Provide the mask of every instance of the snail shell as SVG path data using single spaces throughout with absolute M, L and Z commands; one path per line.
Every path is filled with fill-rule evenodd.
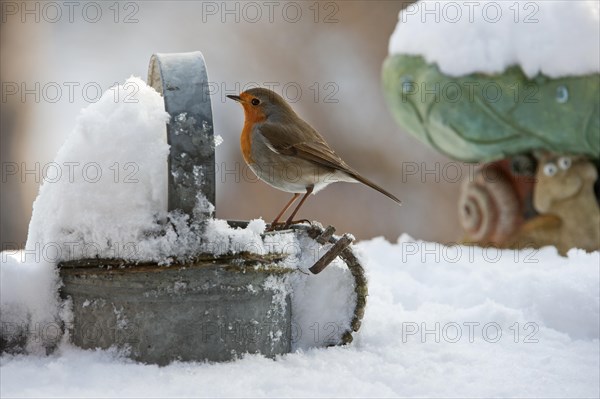
M 462 226 L 467 233 L 470 239 L 479 243 L 490 244 L 501 244 L 505 242 L 515 233 L 522 221 L 522 206 L 511 179 L 503 169 L 497 165 L 491 164 L 475 170 L 473 178 L 463 182 L 459 203 L 459 219 Z

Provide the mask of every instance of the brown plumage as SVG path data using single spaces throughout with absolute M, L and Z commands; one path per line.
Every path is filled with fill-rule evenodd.
M 400 200 L 389 192 L 362 176 L 342 160 L 330 147 L 318 132 L 298 116 L 284 99 L 272 91 L 262 88 L 256 88 L 245 91 L 238 96 L 227 96 L 243 104 L 245 120 L 241 136 L 241 149 L 245 160 L 257 176 L 270 185 L 281 190 L 294 193 L 292 200 L 288 203 L 271 224 L 272 228 L 276 226 L 280 218 L 301 193 L 305 195 L 287 220 L 284 227 L 289 225 L 309 194 L 317 192 L 331 183 L 341 181 L 362 183 L 378 191 L 399 204 Z

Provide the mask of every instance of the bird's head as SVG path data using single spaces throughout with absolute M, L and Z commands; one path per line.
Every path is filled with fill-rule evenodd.
M 227 97 L 238 102 L 243 106 L 245 114 L 245 118 L 250 121 L 257 122 L 263 121 L 267 119 L 272 120 L 278 120 L 283 119 L 289 116 L 295 116 L 294 112 L 287 102 L 279 95 L 273 91 L 265 88 L 253 88 L 242 92 L 239 96 L 233 95 L 227 95 Z

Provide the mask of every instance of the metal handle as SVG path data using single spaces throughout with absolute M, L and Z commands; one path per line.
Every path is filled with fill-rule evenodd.
M 167 140 L 170 147 L 170 153 L 168 161 L 168 211 L 179 210 L 193 217 L 204 219 L 214 216 L 214 210 L 200 215 L 193 215 L 198 194 L 202 193 L 211 204 L 215 205 L 215 149 L 212 110 L 205 62 L 201 52 L 188 52 L 190 53 L 154 54 L 150 60 L 148 75 L 148 83 L 164 97 L 165 110 L 172 116 L 167 126 Z

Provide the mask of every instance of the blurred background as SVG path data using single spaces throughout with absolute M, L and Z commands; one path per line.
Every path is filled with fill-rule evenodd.
M 217 217 L 228 219 L 249 219 L 261 217 L 269 222 L 291 197 L 245 175 L 238 141 L 244 119 L 242 109 L 224 96 L 254 85 L 269 85 L 291 102 L 298 114 L 314 126 L 347 162 L 367 177 L 396 195 L 404 202 L 402 208 L 366 186 L 341 183 L 332 185 L 309 200 L 298 216 L 334 225 L 340 231 L 351 232 L 361 239 L 382 236 L 395 241 L 402 232 L 421 239 L 449 242 L 461 239 L 456 207 L 460 184 L 455 175 L 467 173 L 469 168 L 443 157 L 401 130 L 394 122 L 384 102 L 380 80 L 381 65 L 388 53 L 388 40 L 397 22 L 399 11 L 411 2 L 388 1 L 288 2 L 209 2 L 195 1 L 75 2 L 71 9 L 60 2 L 2 2 L 2 23 L 0 32 L 2 95 L 0 137 L 0 153 L 3 170 L 1 186 L 1 242 L 24 244 L 33 203 L 40 184 L 39 173 L 8 175 L 6 168 L 13 165 L 34 170 L 51 161 L 76 122 L 79 111 L 99 97 L 98 87 L 104 91 L 133 75 L 146 79 L 149 58 L 155 52 L 182 52 L 199 50 L 203 52 L 214 89 L 212 100 L 215 132 L 225 140 L 217 149 Z M 54 90 L 58 84 L 63 93 L 57 97 Z M 11 94 L 16 84 L 20 93 Z

